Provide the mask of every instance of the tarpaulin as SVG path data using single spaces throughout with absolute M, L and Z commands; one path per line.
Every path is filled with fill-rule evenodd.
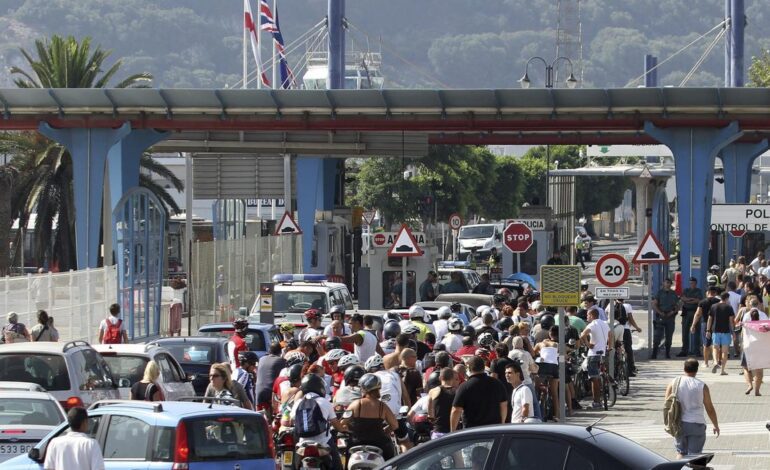
M 770 368 L 770 320 L 743 322 L 743 346 L 748 370 Z

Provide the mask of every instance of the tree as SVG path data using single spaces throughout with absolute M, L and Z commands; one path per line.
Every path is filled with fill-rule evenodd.
M 20 171 L 13 194 L 11 218 L 1 218 L 5 215 L 0 209 L 0 227 L 10 227 L 13 219 L 19 218 L 20 226 L 25 226 L 33 214 L 37 214 L 35 230 L 36 263 L 41 264 L 46 259 L 58 263 L 60 270 L 75 267 L 74 230 L 75 217 L 72 181 L 72 159 L 67 149 L 35 132 L 21 132 L 0 134 L 0 152 L 12 155 L 12 163 Z M 97 47 L 92 51 L 90 38 L 85 38 L 80 42 L 71 36 L 64 38 L 54 35 L 51 40 L 35 40 L 37 59 L 23 49 L 20 50 L 30 70 L 12 66 L 11 73 L 21 77 L 14 80 L 17 86 L 24 88 L 68 87 L 73 88 L 102 88 L 108 86 L 120 69 L 120 60 L 103 72 L 103 67 L 111 52 Z M 177 190 L 183 190 L 183 184 L 173 173 L 146 154 L 139 160 L 142 168 L 168 179 Z M 178 214 L 179 208 L 167 191 L 152 181 L 148 174 L 141 174 L 140 184 L 154 192 L 170 209 Z M 147 73 L 136 73 L 115 84 L 118 88 L 149 86 L 152 76 Z
M 375 209 L 379 210 L 384 220 L 384 226 L 388 229 L 392 223 L 405 222 L 418 216 L 418 207 L 417 203 L 420 195 L 420 190 L 413 180 L 404 178 L 404 171 L 411 160 L 403 160 L 399 158 L 371 158 L 361 164 L 354 184 L 356 188 L 352 191 L 351 198 L 354 203 L 368 209 Z
M 12 221 L 12 196 L 14 193 L 14 187 L 18 174 L 18 170 L 11 165 L 5 164 L 0 167 L 0 221 Z M 10 260 L 10 245 L 9 247 L 11 225 L 8 223 L 0 224 L 0 276 L 5 276 L 9 274 Z
M 481 192 L 479 196 L 481 206 L 480 215 L 490 220 L 501 220 L 516 217 L 521 206 L 524 201 L 524 195 L 523 191 L 525 180 L 521 166 L 517 159 L 512 157 L 495 157 L 495 176 L 494 183 L 490 182 L 489 190 Z
M 752 57 L 752 62 L 749 68 L 749 80 L 752 87 L 770 87 L 770 50 L 763 50 L 761 57 Z

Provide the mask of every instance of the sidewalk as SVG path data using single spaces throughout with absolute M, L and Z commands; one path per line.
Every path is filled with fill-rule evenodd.
M 727 376 L 712 374 L 710 369 L 706 370 L 701 359 L 698 377 L 708 385 L 717 412 L 721 433 L 719 438 L 713 437 L 711 423 L 708 423 L 708 436 L 704 452 L 716 454 L 711 464 L 715 469 L 770 469 L 770 432 L 765 426 L 770 420 L 770 384 L 765 384 L 762 389 L 763 396 L 745 395 L 745 385 L 740 370 L 740 360 L 731 358 L 728 363 Z M 648 360 L 648 351 L 646 347 L 635 352 L 639 375 L 631 380 L 631 389 L 628 397 L 618 396 L 617 404 L 607 412 L 591 410 L 578 412 L 568 422 L 572 424 L 590 424 L 603 417 L 598 426 L 620 434 L 668 458 L 675 459 L 674 440 L 663 431 L 662 410 L 666 385 L 683 372 L 683 357 L 669 360 Z M 634 314 L 644 333 L 635 334 L 635 350 L 646 343 L 647 327 L 646 312 L 638 311 Z M 678 352 L 681 342 L 681 322 L 677 316 L 677 329 L 673 339 L 672 356 Z

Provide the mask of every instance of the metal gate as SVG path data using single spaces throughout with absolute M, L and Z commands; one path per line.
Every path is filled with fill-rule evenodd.
M 113 236 L 115 253 L 118 266 L 117 280 L 118 300 L 130 339 L 159 336 L 161 294 L 165 247 L 166 211 L 158 199 L 149 189 L 138 187 L 130 190 L 121 198 L 113 212 Z

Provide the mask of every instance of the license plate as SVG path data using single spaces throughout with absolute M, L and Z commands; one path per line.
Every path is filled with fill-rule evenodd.
M 32 448 L 34 444 L 0 444 L 0 456 L 14 455 L 18 455 L 28 453 Z
M 283 453 L 283 464 L 286 466 L 291 466 L 293 462 L 293 452 L 289 451 L 287 451 Z

